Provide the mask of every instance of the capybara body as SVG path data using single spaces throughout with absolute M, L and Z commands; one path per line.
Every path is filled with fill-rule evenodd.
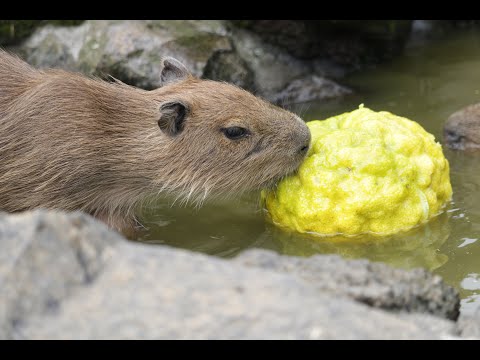
M 37 70 L 16 56 L 0 50 L 0 210 L 15 212 L 39 207 L 68 210 L 81 210 L 100 218 L 118 230 L 130 226 L 139 205 L 162 194 L 170 194 L 175 197 L 200 203 L 210 196 L 232 195 L 269 186 L 297 168 L 307 152 L 311 134 L 303 121 L 292 113 L 275 106 L 238 87 L 225 83 L 194 78 L 176 59 L 166 58 L 162 61 L 161 88 L 149 91 L 133 87 L 118 81 L 110 82 L 56 69 Z

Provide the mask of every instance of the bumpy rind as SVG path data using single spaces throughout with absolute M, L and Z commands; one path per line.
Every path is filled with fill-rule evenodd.
M 312 121 L 307 124 L 312 132 L 312 145 L 306 158 L 296 174 L 284 179 L 275 190 L 264 190 L 262 195 L 266 209 L 273 223 L 300 232 L 309 232 L 323 235 L 375 233 L 385 235 L 407 230 L 438 215 L 451 198 L 452 190 L 449 175 L 449 164 L 442 151 L 441 145 L 417 123 L 386 111 L 376 112 L 361 106 L 357 110 L 332 117 L 323 121 Z

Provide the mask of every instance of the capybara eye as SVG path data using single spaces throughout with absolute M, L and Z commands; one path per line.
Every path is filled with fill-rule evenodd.
M 227 138 L 231 140 L 237 140 L 245 137 L 249 135 L 250 134 L 248 130 L 246 128 L 234 126 L 235 127 L 232 127 L 222 128 L 222 131 Z

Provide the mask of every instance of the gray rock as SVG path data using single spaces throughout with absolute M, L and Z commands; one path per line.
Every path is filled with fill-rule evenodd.
M 74 26 L 79 24 L 83 22 L 82 20 L 0 20 L 0 46 L 13 46 L 17 44 L 23 40 L 31 34 L 37 28 L 48 24 L 66 26 Z
M 266 269 L 293 274 L 307 281 L 321 293 L 327 292 L 335 296 L 346 296 L 370 306 L 392 311 L 428 313 L 449 319 L 456 320 L 459 314 L 460 302 L 458 292 L 452 287 L 444 283 L 440 277 L 432 274 L 423 269 L 415 269 L 408 271 L 391 267 L 382 263 L 373 263 L 367 260 L 346 260 L 336 255 L 318 255 L 307 258 L 284 256 L 279 256 L 271 252 L 258 250 L 241 252 L 233 261 L 243 265 L 259 267 Z
M 129 84 L 148 89 L 160 87 L 160 59 L 165 56 L 173 56 L 184 62 L 194 75 L 201 76 L 210 57 L 218 51 L 233 51 L 230 42 L 220 21 L 173 21 L 163 20 L 159 21 L 135 20 L 120 21 L 116 20 L 90 20 L 75 28 L 47 26 L 38 30 L 22 45 L 22 51 L 29 63 L 39 67 L 50 67 L 57 66 L 71 70 L 77 70 L 89 75 L 111 75 Z
M 412 27 L 410 36 L 406 46 L 408 47 L 421 45 L 425 45 L 426 42 L 432 38 L 441 36 L 445 29 L 446 28 L 440 24 L 445 23 L 438 20 L 414 20 L 412 23 Z
M 461 150 L 476 151 L 480 150 L 480 103 L 475 103 L 456 111 L 448 117 L 443 126 L 443 136 L 445 144 L 449 147 L 456 150 Z
M 3 247 L 0 262 L 0 337 L 12 339 L 273 339 L 433 339 L 456 338 L 454 322 L 424 314 L 420 316 L 399 315 L 368 307 L 346 298 L 322 292 L 308 280 L 293 273 L 284 273 L 252 266 L 168 247 L 129 242 L 88 216 L 77 213 L 69 214 L 39 210 L 20 214 L 0 216 L 0 242 Z
M 226 81 L 248 90 L 254 90 L 254 74 L 243 59 L 235 52 L 231 51 L 218 51 L 209 59 L 205 67 L 203 76 L 208 79 L 220 81 Z
M 254 72 L 254 81 L 255 91 L 267 97 L 271 96 L 284 89 L 287 84 L 300 77 L 305 76 L 312 71 L 312 67 L 306 62 L 297 59 L 283 51 L 279 48 L 263 42 L 259 36 L 250 32 L 239 29 L 233 29 L 232 34 L 232 40 L 236 50 L 241 57 L 246 61 L 249 67 Z
M 456 325 L 458 333 L 461 334 L 462 337 L 474 339 L 480 339 L 480 307 L 475 310 L 476 311 L 472 314 L 467 315 L 461 314 Z
M 233 25 L 241 29 L 247 29 L 256 34 L 264 40 L 271 44 L 278 46 L 285 49 L 293 55 L 299 57 L 311 57 L 312 50 L 316 51 L 316 46 L 319 40 L 313 36 L 314 32 L 311 25 L 313 22 L 292 20 L 230 20 Z
M 0 217 L 0 242 L 2 249 L 0 256 L 0 338 L 9 337 L 16 326 L 20 326 L 30 315 L 38 313 L 48 313 L 58 308 L 63 299 L 69 296 L 77 288 L 93 282 L 103 266 L 108 256 L 108 248 L 115 242 L 122 241 L 120 236 L 107 228 L 102 224 L 92 224 L 91 217 L 78 212 L 70 215 L 55 212 L 35 211 L 34 213 L 10 216 L 3 213 Z
M 307 75 L 309 76 L 292 81 L 286 88 L 270 97 L 271 101 L 278 104 L 291 103 L 299 103 L 317 100 L 324 100 L 342 97 L 354 92 L 350 89 L 338 84 L 331 80 L 314 75 Z
M 233 28 L 232 33 L 232 41 L 237 52 L 245 61 L 254 74 L 253 87 L 254 91 L 268 100 L 278 104 L 288 104 L 319 100 L 324 100 L 343 96 L 353 91 L 338 84 L 326 77 L 331 76 L 341 77 L 343 71 L 328 61 L 307 61 L 298 59 L 290 55 L 278 47 L 264 42 L 259 35 L 240 29 Z
M 408 38 L 413 20 L 233 20 L 232 23 L 239 28 L 248 29 L 258 35 L 264 40 L 285 50 L 297 57 L 304 59 L 311 59 L 319 57 L 326 57 L 345 67 L 356 68 L 389 59 L 401 52 Z
M 343 95 L 347 90 L 330 80 L 318 77 L 340 76 L 342 72 L 329 61 L 304 61 L 296 59 L 280 48 L 266 43 L 258 36 L 250 32 L 237 29 L 229 30 L 223 21 L 169 20 L 144 20 L 140 21 L 126 20 L 90 20 L 77 27 L 46 26 L 39 29 L 20 47 L 19 52 L 31 64 L 38 67 L 59 67 L 105 78 L 112 76 L 126 83 L 146 89 L 153 89 L 160 86 L 161 58 L 165 56 L 172 56 L 183 62 L 195 76 L 233 83 L 275 102 L 290 103 L 325 99 Z M 314 71 L 317 77 L 310 76 Z

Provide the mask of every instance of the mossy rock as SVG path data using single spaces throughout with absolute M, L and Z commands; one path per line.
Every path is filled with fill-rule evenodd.
M 80 24 L 85 20 L 0 20 L 0 45 L 13 45 L 19 42 L 27 37 L 37 28 L 44 25 L 49 24 L 57 26 L 75 26 Z

